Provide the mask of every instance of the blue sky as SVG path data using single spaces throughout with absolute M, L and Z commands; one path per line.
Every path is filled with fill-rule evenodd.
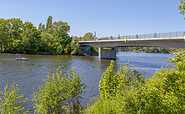
M 24 21 L 28 21 L 32 22 L 36 27 L 41 23 L 46 23 L 48 16 L 53 16 L 53 21 L 61 21 L 68 22 L 71 28 L 69 34 L 75 36 L 83 36 L 85 33 L 90 32 L 94 33 L 96 30 L 97 37 L 116 36 L 119 34 L 122 35 L 127 35 L 144 34 L 155 33 L 170 32 L 185 31 L 185 23 L 184 16 L 180 14 L 180 11 L 178 10 L 179 0 L 0 0 L 0 18 L 6 18 L 4 19 L 13 18 L 20 18 Z

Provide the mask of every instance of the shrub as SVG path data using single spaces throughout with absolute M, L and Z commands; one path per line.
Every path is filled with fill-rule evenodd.
M 45 86 L 40 86 L 40 90 L 39 92 L 35 92 L 34 97 L 32 100 L 32 101 L 34 104 L 35 112 L 39 113 L 50 114 L 65 112 L 74 113 L 79 113 L 80 111 L 80 106 L 79 99 L 81 98 L 80 95 L 84 93 L 85 85 L 85 83 L 82 83 L 81 76 L 80 78 L 73 68 L 67 72 L 67 73 L 62 76 L 62 72 L 59 67 L 59 69 L 57 69 L 57 73 L 52 75 L 53 76 L 48 75 L 47 77 L 47 81 L 46 79 L 44 80 Z
M 115 75 L 113 72 L 114 62 L 111 62 L 110 66 L 107 69 L 102 76 L 99 87 L 100 87 L 100 97 L 91 100 L 87 105 L 84 111 L 86 113 L 128 113 L 128 114 L 133 113 L 178 113 L 182 114 L 185 113 L 185 56 L 185 52 L 181 52 L 174 57 L 169 59 L 169 61 L 176 64 L 172 67 L 165 66 L 167 67 L 163 68 L 156 72 L 152 78 L 148 78 L 144 80 L 142 75 L 141 75 L 136 71 L 130 69 L 128 65 L 122 68 Z
M 27 98 L 23 100 L 22 98 L 24 97 L 23 95 L 18 93 L 19 89 L 18 90 L 18 85 L 19 84 L 15 85 L 14 81 L 11 85 L 10 83 L 10 87 L 8 87 L 8 82 L 5 88 L 4 86 L 4 91 L 0 92 L 0 113 L 3 114 L 14 114 L 18 113 L 20 114 L 24 113 L 24 114 L 29 112 L 28 111 L 28 110 L 25 112 L 23 112 L 24 108 L 23 106 L 22 108 L 22 104 L 26 102 Z

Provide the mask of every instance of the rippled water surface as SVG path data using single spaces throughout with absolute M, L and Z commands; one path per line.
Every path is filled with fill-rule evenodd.
M 44 84 L 43 81 L 49 73 L 51 74 L 55 73 L 57 68 L 61 66 L 63 73 L 74 66 L 74 68 L 78 74 L 82 77 L 82 81 L 86 83 L 87 86 L 86 89 L 87 92 L 82 96 L 83 98 L 81 101 L 82 105 L 85 105 L 88 100 L 92 97 L 98 96 L 99 92 L 98 87 L 101 76 L 106 69 L 109 65 L 111 60 L 99 59 L 98 56 L 80 56 L 58 55 L 33 55 L 23 54 L 22 56 L 29 59 L 29 61 L 15 61 L 14 58 L 19 57 L 19 54 L 8 54 L 0 53 L 0 91 L 2 91 L 6 84 L 11 83 L 15 80 L 15 83 L 20 85 L 19 86 L 20 91 L 26 98 L 27 96 L 29 100 L 26 102 L 25 107 L 33 110 L 30 100 L 33 96 L 34 92 L 39 90 L 39 86 Z M 161 54 L 134 52 L 117 52 L 117 58 L 115 64 L 115 72 L 121 67 L 125 65 L 129 60 L 130 67 L 142 73 L 145 77 L 149 77 L 153 74 L 158 70 L 159 70 L 161 66 L 165 66 L 166 64 L 173 65 L 170 63 L 166 63 L 167 58 L 175 56 L 172 54 Z

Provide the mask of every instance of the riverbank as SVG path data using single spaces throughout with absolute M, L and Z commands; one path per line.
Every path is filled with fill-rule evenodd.
M 67 54 L 57 54 L 49 52 L 41 52 L 41 51 L 33 53 L 25 53 L 21 52 L 23 53 L 9 52 L 0 52 L 1 53 L 5 53 L 20 54 L 26 54 L 41 55 L 68 55 L 83 56 L 98 56 L 98 48 L 96 47 L 92 47 L 92 45 L 90 49 L 92 50 L 89 52 L 88 52 L 81 50 L 77 48 L 73 50 L 70 54 L 66 53 Z
M 117 50 L 126 51 L 140 52 L 153 53 L 163 53 L 172 54 L 176 54 L 181 51 L 185 51 L 185 49 L 177 48 L 168 48 L 154 47 L 123 47 L 121 48 L 120 48 Z
M 82 51 L 81 54 L 55 54 L 47 52 L 43 52 L 29 53 L 23 53 L 9 52 L 0 52 L 0 53 L 4 54 L 2 53 L 7 54 L 23 54 L 36 55 L 74 55 L 85 56 L 85 55 Z

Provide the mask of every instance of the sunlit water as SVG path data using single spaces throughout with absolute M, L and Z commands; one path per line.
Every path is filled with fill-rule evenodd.
M 86 93 L 82 95 L 81 105 L 82 103 L 83 107 L 91 97 L 96 97 L 99 93 L 99 82 L 103 73 L 109 65 L 111 60 L 103 59 L 99 59 L 98 56 L 80 56 L 58 55 L 30 55 L 26 54 L 22 56 L 29 59 L 29 61 L 15 61 L 14 58 L 20 56 L 19 54 L 6 54 L 0 53 L 0 90 L 1 92 L 7 83 L 12 83 L 14 79 L 16 84 L 19 84 L 20 93 L 27 97 L 28 99 L 24 106 L 28 109 L 29 107 L 33 113 L 31 101 L 30 101 L 33 97 L 34 92 L 39 90 L 39 86 L 43 86 L 43 81 L 49 73 L 51 74 L 55 73 L 57 68 L 61 66 L 63 73 L 70 69 L 74 66 L 74 68 L 78 74 L 82 77 L 82 81 L 87 85 L 86 90 L 85 88 Z M 160 54 L 136 52 L 117 52 L 117 58 L 115 64 L 115 72 L 121 67 L 125 66 L 128 61 L 131 68 L 136 70 L 143 74 L 146 77 L 151 77 L 156 71 L 160 69 L 161 66 L 165 66 L 167 64 L 172 65 L 171 63 L 167 63 L 166 60 L 171 57 L 174 57 L 174 54 Z

